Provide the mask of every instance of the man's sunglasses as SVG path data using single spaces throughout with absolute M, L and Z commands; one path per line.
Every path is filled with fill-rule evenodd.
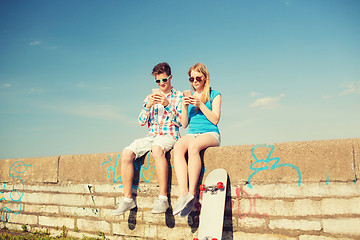
M 163 83 L 167 83 L 167 82 L 171 76 L 171 75 L 166 78 L 162 79 L 156 79 L 155 77 L 155 81 L 158 85 L 162 80 Z
M 202 80 L 202 78 L 200 77 L 195 77 L 197 78 L 191 77 L 190 76 L 189 80 L 191 83 L 194 82 L 195 79 L 197 82 L 201 82 Z

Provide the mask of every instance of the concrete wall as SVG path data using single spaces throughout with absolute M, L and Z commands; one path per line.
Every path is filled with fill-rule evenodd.
M 233 146 L 210 148 L 203 152 L 204 168 L 203 181 L 211 170 L 218 168 L 225 168 L 229 175 L 229 186 L 226 207 L 224 230 L 224 239 L 264 239 L 315 240 L 360 239 L 360 184 L 358 180 L 360 160 L 360 139 L 335 140 L 256 145 Z M 21 225 L 27 225 L 29 230 L 49 230 L 52 235 L 59 235 L 65 231 L 70 235 L 78 237 L 87 236 L 97 236 L 101 233 L 111 239 L 191 239 L 197 235 L 200 206 L 186 218 L 173 217 L 171 210 L 164 214 L 154 215 L 150 212 L 156 199 L 158 192 L 154 161 L 150 153 L 135 162 L 136 176 L 133 187 L 139 207 L 121 217 L 112 217 L 111 213 L 120 199 L 121 183 L 119 153 L 110 153 L 19 159 L 8 159 L 0 160 L 0 210 L 2 225 L 14 229 L 21 229 Z M 178 192 L 175 173 L 171 172 L 169 182 L 170 203 L 175 204 Z M 171 151 L 167 156 L 172 167 L 173 163 Z

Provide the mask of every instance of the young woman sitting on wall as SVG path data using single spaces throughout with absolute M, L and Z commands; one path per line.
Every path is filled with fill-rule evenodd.
M 180 212 L 180 216 L 185 217 L 190 213 L 194 203 L 194 197 L 196 193 L 196 189 L 202 166 L 200 154 L 200 151 L 206 148 L 220 145 L 220 133 L 217 125 L 220 119 L 221 107 L 221 94 L 210 88 L 210 81 L 208 69 L 202 63 L 198 63 L 191 67 L 188 72 L 190 84 L 194 94 L 183 97 L 183 101 L 181 117 L 181 123 L 184 128 L 188 127 L 187 135 L 177 141 L 174 147 L 174 166 L 179 188 L 179 198 L 173 212 L 174 216 Z M 188 153 L 188 161 L 186 161 L 185 154 Z

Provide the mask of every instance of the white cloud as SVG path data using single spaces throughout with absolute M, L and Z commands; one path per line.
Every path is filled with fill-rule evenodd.
M 30 90 L 29 88 L 28 94 L 31 94 L 42 93 L 45 91 L 43 89 L 39 88 L 31 88 Z
M 257 119 L 256 118 L 252 118 L 250 119 L 246 119 L 241 121 L 235 122 L 231 124 L 223 124 L 222 127 L 222 132 L 233 133 L 237 129 L 243 128 L 257 121 Z
M 63 111 L 67 113 L 84 117 L 89 118 L 101 119 L 112 120 L 123 120 L 124 116 L 120 114 L 119 110 L 115 107 L 111 105 L 99 104 L 79 103 L 81 104 L 76 104 L 62 109 Z
M 280 96 L 278 97 L 273 97 L 275 98 L 270 97 L 260 98 L 255 101 L 255 102 L 250 105 L 252 107 L 257 107 L 263 109 L 271 109 L 275 108 L 278 104 L 278 102 L 281 98 L 285 96 L 285 94 L 280 94 Z
M 56 50 L 60 47 L 58 46 L 49 46 L 47 47 L 46 48 L 46 49 L 51 50 Z
M 345 84 L 343 84 L 340 86 L 346 89 L 342 91 L 339 95 L 341 96 L 353 93 L 358 94 L 360 94 L 360 81 L 356 82 L 353 82 Z
M 90 87 L 86 84 L 82 82 L 80 82 L 76 84 L 76 87 L 81 88 L 88 88 Z
M 252 97 L 259 95 L 259 93 L 257 92 L 251 92 L 250 95 Z
M 76 84 L 76 87 L 84 89 L 90 89 L 105 90 L 110 90 L 111 88 L 112 87 L 104 86 L 92 86 L 82 82 L 80 82 Z
M 33 41 L 29 43 L 30 46 L 34 46 L 42 44 L 42 41 L 40 40 L 35 40 L 37 41 Z
M 2 85 L 4 86 L 2 87 L 9 88 L 12 86 L 12 85 L 8 83 L 6 83 Z
M 136 119 L 130 118 L 126 115 L 122 113 L 118 106 L 103 104 L 90 103 L 80 102 L 72 102 L 52 103 L 38 102 L 35 103 L 36 107 L 50 111 L 55 112 L 62 114 L 67 114 L 92 119 L 111 120 L 120 121 L 127 125 L 138 125 Z
M 331 99 L 334 97 L 332 95 L 328 94 L 326 95 L 325 95 L 321 98 L 326 99 Z

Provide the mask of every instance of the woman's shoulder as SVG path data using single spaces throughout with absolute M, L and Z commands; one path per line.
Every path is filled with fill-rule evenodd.
M 215 90 L 211 89 L 210 92 L 210 96 L 213 100 L 216 96 L 221 95 L 221 93 Z

